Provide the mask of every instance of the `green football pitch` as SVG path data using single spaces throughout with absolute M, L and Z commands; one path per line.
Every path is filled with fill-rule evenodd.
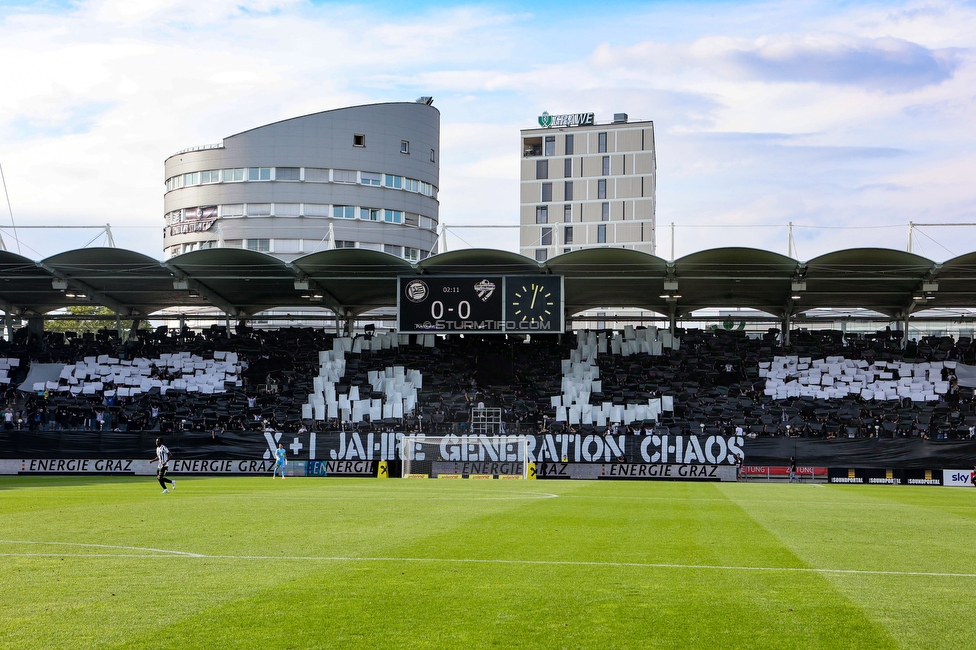
M 0 648 L 332 648 L 336 647 L 737 648 L 968 648 L 976 631 L 976 490 L 922 487 L 578 481 L 467 481 L 294 478 L 186 478 L 168 495 L 150 478 L 0 478 Z

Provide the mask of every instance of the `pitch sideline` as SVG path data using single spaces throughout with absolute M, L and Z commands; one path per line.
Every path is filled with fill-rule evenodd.
M 499 564 L 537 566 L 562 566 L 624 568 L 640 568 L 678 570 L 773 572 L 904 577 L 976 578 L 976 573 L 927 572 L 919 571 L 894 571 L 800 567 L 759 567 L 728 565 L 700 565 L 668 563 L 613 562 L 550 560 L 436 558 L 360 557 L 327 556 L 211 555 L 163 549 L 68 542 L 46 542 L 11 540 L 0 540 L 0 544 L 48 545 L 140 551 L 145 553 L 0 553 L 0 557 L 51 557 L 155 559 L 164 558 L 246 561 L 283 561 L 389 563 L 399 562 L 461 564 Z

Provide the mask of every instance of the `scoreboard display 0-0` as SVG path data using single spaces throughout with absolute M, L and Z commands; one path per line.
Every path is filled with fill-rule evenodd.
M 400 277 L 398 297 L 398 328 L 401 333 L 421 333 L 479 331 L 487 333 L 502 332 L 504 328 L 504 296 L 502 276 L 477 276 L 447 277 L 429 276 L 424 278 L 412 277 Z
M 405 334 L 469 332 L 490 333 L 559 333 L 563 331 L 563 280 L 561 276 L 546 275 L 530 276 L 401 276 L 398 280 L 398 331 Z

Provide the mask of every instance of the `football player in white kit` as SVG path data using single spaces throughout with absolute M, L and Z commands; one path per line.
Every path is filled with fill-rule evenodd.
M 165 477 L 168 468 L 168 464 L 170 459 L 170 452 L 167 447 L 163 444 L 161 439 L 156 438 L 156 457 L 149 463 L 158 462 L 157 479 L 160 485 L 163 489 L 163 493 L 168 493 L 167 483 L 172 485 L 174 491 L 176 486 L 175 481 Z

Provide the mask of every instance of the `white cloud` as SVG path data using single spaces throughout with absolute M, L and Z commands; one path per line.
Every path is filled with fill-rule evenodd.
M 484 4 L 393 12 L 380 5 L 312 4 L 304 0 L 146 0 L 83 0 L 65 10 L 38 7 L 0 9 L 0 53 L 5 65 L 0 103 L 0 154 L 18 224 L 113 224 L 118 245 L 161 256 L 162 160 L 175 151 L 283 118 L 353 104 L 433 96 L 442 114 L 441 215 L 450 224 L 515 222 L 518 210 L 518 129 L 532 126 L 538 113 L 595 110 L 599 120 L 619 111 L 656 122 L 661 255 L 670 255 L 668 223 L 676 222 L 676 254 L 731 243 L 786 251 L 785 224 L 824 226 L 892 225 L 878 230 L 796 229 L 801 256 L 810 257 L 836 248 L 876 244 L 904 247 L 908 221 L 973 221 L 976 192 L 968 178 L 976 136 L 973 57 L 976 11 L 970 6 L 947 2 L 904 2 L 895 6 L 772 2 L 701 7 L 668 3 L 629 11 L 614 33 L 591 27 L 613 4 L 558 15 L 514 14 Z M 44 231 L 22 231 L 23 239 L 45 256 L 87 242 L 91 231 L 50 238 Z M 475 244 L 517 249 L 515 230 L 462 231 L 457 235 Z M 957 253 L 976 249 L 976 232 L 931 230 Z M 700 228 L 701 224 L 725 225 L 778 224 L 775 228 Z M 947 257 L 933 245 L 929 255 Z
M 190 0 L 94 0 L 81 3 L 81 13 L 99 23 L 113 23 L 139 26 L 149 22 L 190 26 L 206 26 L 243 16 L 269 14 L 302 6 L 302 0 L 210 0 L 206 3 Z

